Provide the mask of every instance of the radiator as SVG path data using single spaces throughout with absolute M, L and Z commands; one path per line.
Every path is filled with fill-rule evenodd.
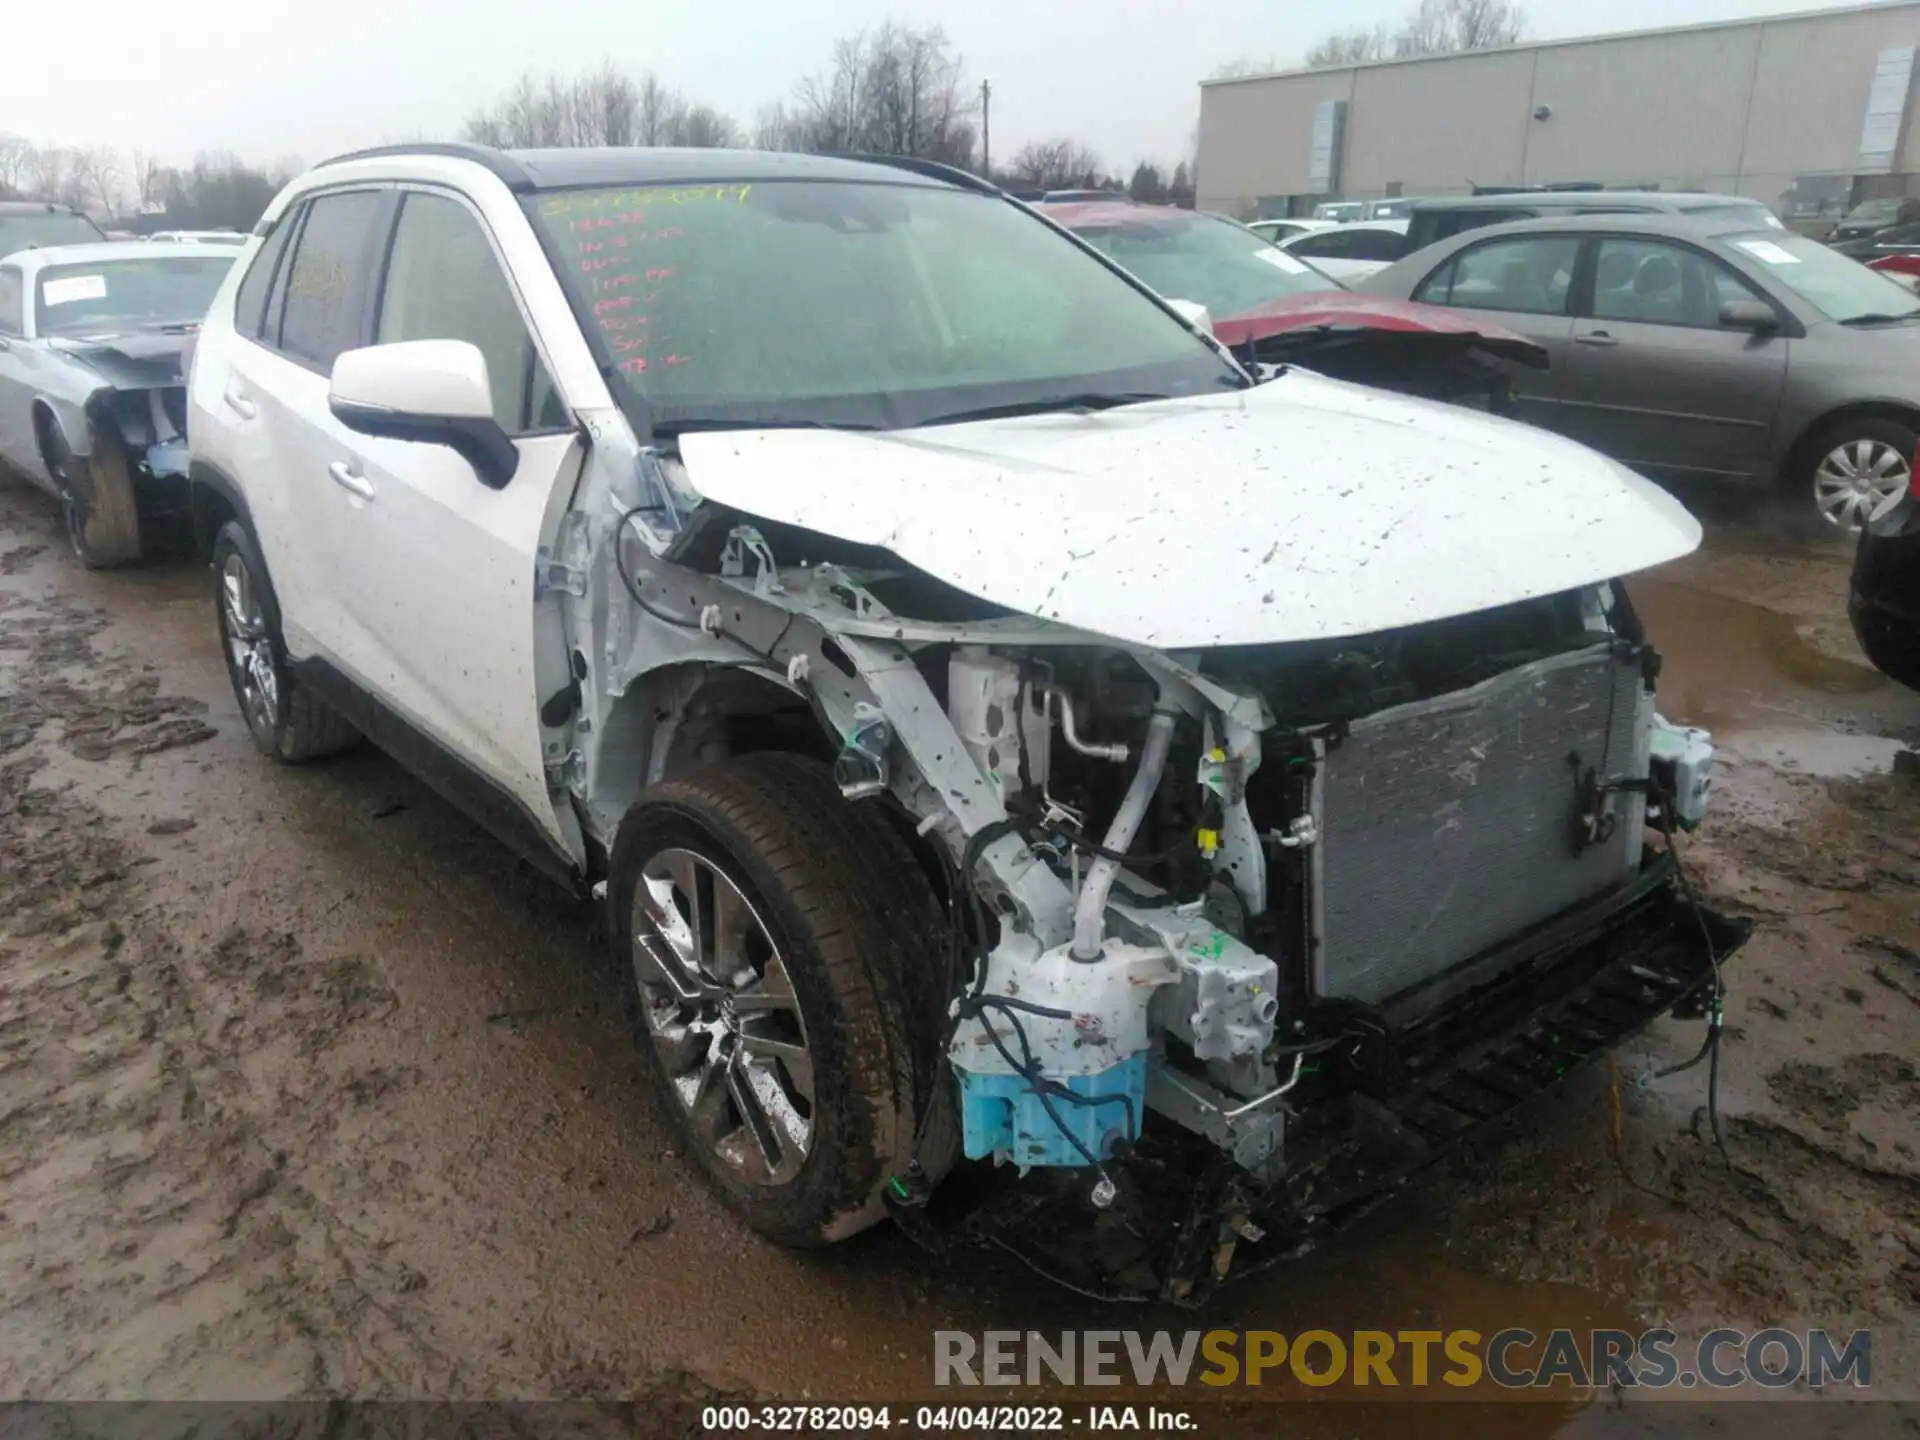
M 1531 663 L 1459 692 L 1383 711 L 1354 722 L 1345 738 L 1328 743 L 1319 768 L 1315 806 L 1320 835 L 1313 862 L 1317 940 L 1313 975 L 1319 994 L 1377 1003 L 1399 995 L 1619 882 L 1638 867 L 1645 801 L 1632 793 L 1609 797 L 1616 821 L 1609 837 L 1581 849 L 1576 840 L 1581 804 L 1573 755 L 1603 778 L 1621 779 L 1646 773 L 1639 661 L 1600 646 Z

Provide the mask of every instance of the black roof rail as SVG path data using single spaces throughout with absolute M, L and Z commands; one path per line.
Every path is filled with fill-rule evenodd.
M 316 168 L 358 160 L 416 155 L 463 159 L 481 165 L 512 189 L 518 191 L 535 189 L 534 182 L 521 165 L 506 153 L 488 146 L 464 142 L 417 142 L 376 146 L 333 156 L 320 162 Z
M 1002 189 L 991 182 L 958 167 L 918 157 L 873 153 L 848 152 L 840 154 L 837 158 L 867 163 L 887 165 L 978 192 L 993 195 L 1004 195 Z

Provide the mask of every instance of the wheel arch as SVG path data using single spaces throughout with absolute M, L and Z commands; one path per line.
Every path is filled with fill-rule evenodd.
M 91 454 L 91 432 L 82 409 L 41 394 L 33 398 L 31 410 L 34 437 L 43 465 L 47 465 L 46 444 L 49 431 L 57 431 L 70 453 L 79 458 Z
M 209 462 L 194 457 L 189 463 L 188 496 L 194 541 L 198 553 L 204 558 L 210 557 L 215 539 L 221 527 L 229 520 L 237 520 L 258 540 L 258 533 L 243 495 L 233 478 Z
M 792 753 L 830 761 L 835 750 L 804 694 L 781 678 L 753 667 L 694 660 L 666 664 L 635 679 L 611 703 L 602 721 L 590 778 L 588 803 L 603 844 L 611 850 L 616 828 L 637 795 L 648 787 L 702 765 L 757 753 Z

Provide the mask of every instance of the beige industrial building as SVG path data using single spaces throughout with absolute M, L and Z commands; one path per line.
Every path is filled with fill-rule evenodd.
M 1474 186 L 1580 182 L 1733 192 L 1770 202 L 1791 219 L 1830 215 L 1863 198 L 1920 191 L 1920 116 L 1912 102 L 1920 3 L 1901 1 L 1754 20 L 1683 27 L 1436 57 L 1207 81 L 1202 85 L 1198 159 L 1199 206 L 1247 218 L 1303 213 L 1317 201 L 1467 193 Z

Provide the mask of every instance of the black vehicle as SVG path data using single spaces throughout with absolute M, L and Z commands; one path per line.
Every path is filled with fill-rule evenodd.
M 1909 688 L 1920 689 L 1920 494 L 1912 489 L 1890 509 L 1869 522 L 1862 532 L 1849 587 L 1848 610 L 1854 632 L 1864 652 L 1878 670 Z
M 31 248 L 99 242 L 109 238 L 89 217 L 70 207 L 42 201 L 0 201 L 0 257 Z
M 1838 246 L 1871 239 L 1880 233 L 1897 225 L 1909 225 L 1920 221 L 1920 198 L 1886 197 L 1865 202 L 1851 210 L 1835 227 L 1827 237 L 1829 243 Z

